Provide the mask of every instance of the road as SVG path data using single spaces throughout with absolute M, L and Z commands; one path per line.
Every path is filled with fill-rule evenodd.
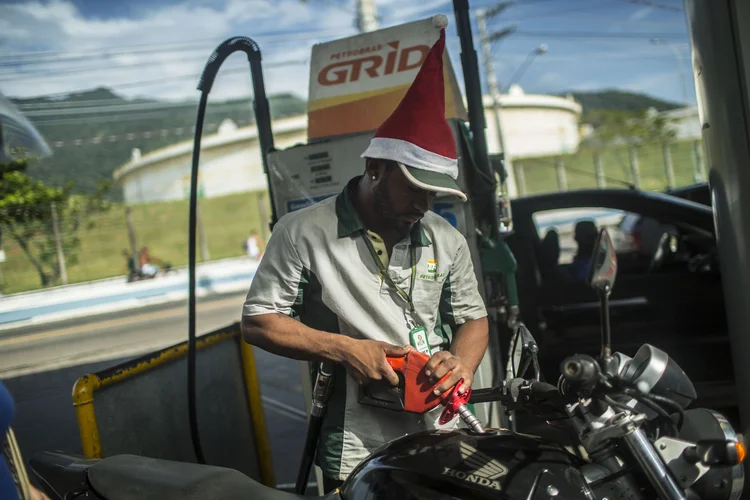
M 80 453 L 80 440 L 71 399 L 71 390 L 76 379 L 85 374 L 98 371 L 144 353 L 186 340 L 188 308 L 182 306 L 99 319 L 77 321 L 55 326 L 28 328 L 14 332 L 2 332 L 0 339 L 0 377 L 13 395 L 16 403 L 15 430 L 25 458 L 41 450 L 58 450 Z M 256 349 L 256 359 L 277 481 L 281 484 L 294 482 L 306 428 L 298 363 Z M 239 319 L 244 294 L 199 303 L 197 309 L 197 330 L 199 335 L 227 325 Z

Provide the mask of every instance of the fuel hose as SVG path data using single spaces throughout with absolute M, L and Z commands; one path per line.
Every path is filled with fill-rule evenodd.
M 310 471 L 312 467 L 315 454 L 321 430 L 327 402 L 329 397 L 333 381 L 333 364 L 325 362 L 320 365 L 314 388 L 309 418 L 307 435 L 295 486 L 295 493 L 299 495 L 304 495 L 307 485 Z
M 188 384 L 187 391 L 191 438 L 197 462 L 202 464 L 206 463 L 200 440 L 197 413 L 196 390 L 196 256 L 197 196 L 200 149 L 204 118 L 209 93 L 221 66 L 228 56 L 237 51 L 245 52 L 249 61 L 254 93 L 254 111 L 264 169 L 268 173 L 266 154 L 273 146 L 269 105 L 266 97 L 262 73 L 260 48 L 256 42 L 246 37 L 232 37 L 221 43 L 209 57 L 200 78 L 197 88 L 201 93 L 196 122 L 192 160 L 189 206 L 189 224 L 188 259 L 189 281 L 188 314 L 188 339 L 187 376 Z M 272 207 L 272 219 L 276 221 L 276 215 L 272 191 L 269 184 L 269 195 Z

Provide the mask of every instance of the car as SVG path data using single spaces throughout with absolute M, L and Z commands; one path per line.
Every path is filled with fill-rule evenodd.
M 586 282 L 588 259 L 592 250 L 591 241 L 603 226 L 609 229 L 618 257 L 617 284 L 610 299 L 613 349 L 632 356 L 642 343 L 649 343 L 666 351 L 675 359 L 695 383 L 701 406 L 732 412 L 736 406 L 728 331 L 712 210 L 709 205 L 690 200 L 706 200 L 707 186 L 683 190 L 679 196 L 628 189 L 603 189 L 581 190 L 527 196 L 511 200 L 515 232 L 506 240 L 517 261 L 517 279 L 521 318 L 538 340 L 542 372 L 547 382 L 556 383 L 563 354 L 573 352 L 597 354 L 600 346 L 600 320 L 598 299 Z

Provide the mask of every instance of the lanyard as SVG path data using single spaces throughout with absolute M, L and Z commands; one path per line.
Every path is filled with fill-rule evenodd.
M 383 263 L 375 250 L 366 233 L 364 233 L 363 236 L 367 246 L 375 262 L 378 267 L 381 278 L 389 283 L 393 287 L 394 287 L 403 300 L 407 302 L 411 311 L 414 312 L 415 310 L 412 297 L 416 278 L 416 251 L 414 245 L 410 245 L 411 275 L 411 280 L 408 294 L 393 281 Z

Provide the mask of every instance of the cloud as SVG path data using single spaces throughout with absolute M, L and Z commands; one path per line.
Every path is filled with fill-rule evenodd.
M 261 47 L 268 93 L 293 92 L 305 97 L 307 93 L 308 66 L 299 64 L 281 68 L 273 67 L 277 62 L 309 59 L 311 44 L 354 33 L 351 14 L 320 2 L 302 3 L 298 0 L 229 0 L 193 1 L 170 5 L 155 4 L 140 11 L 137 17 L 89 18 L 70 1 L 53 0 L 0 5 L 0 29 L 4 43 L 0 55 L 38 52 L 30 57 L 42 57 L 38 51 L 55 51 L 59 60 L 38 64 L 26 63 L 0 66 L 0 91 L 7 95 L 23 97 L 88 89 L 100 86 L 115 86 L 115 91 L 127 96 L 142 95 L 166 99 L 196 98 L 196 80 L 208 56 L 218 43 L 229 36 L 246 35 L 254 37 Z M 213 98 L 251 94 L 250 86 L 217 85 Z M 248 68 L 245 58 L 232 56 L 221 69 Z M 138 86 L 117 86 L 140 81 L 158 81 L 154 84 Z M 239 83 L 241 78 L 226 74 L 226 80 Z M 127 54 L 111 54 L 124 47 L 132 52 Z
M 635 11 L 629 18 L 632 21 L 637 21 L 642 20 L 649 16 L 653 11 L 653 7 L 644 7 Z

